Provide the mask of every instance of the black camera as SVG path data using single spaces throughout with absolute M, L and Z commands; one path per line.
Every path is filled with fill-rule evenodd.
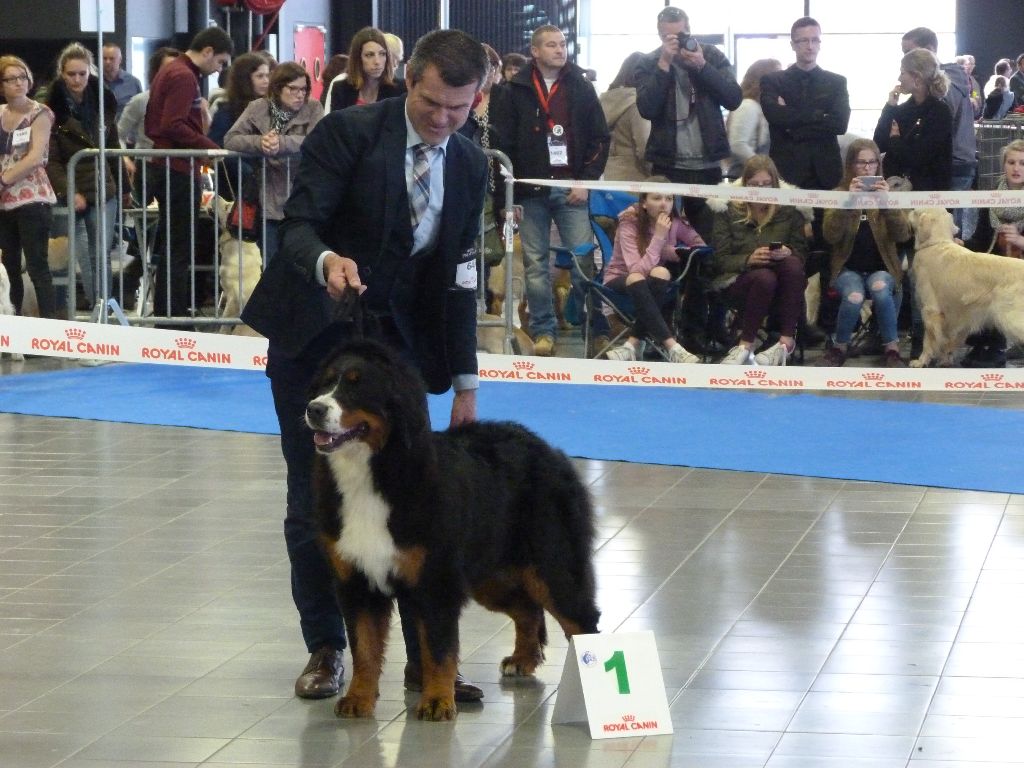
M 688 51 L 692 53 L 698 51 L 699 47 L 698 41 L 685 32 L 680 32 L 677 37 L 680 49 Z

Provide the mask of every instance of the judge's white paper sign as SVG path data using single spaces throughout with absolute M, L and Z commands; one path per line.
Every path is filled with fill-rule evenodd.
M 659 659 L 653 631 L 631 633 L 576 635 L 571 638 L 552 718 L 552 724 L 586 722 L 593 739 L 669 734 L 673 732 Z

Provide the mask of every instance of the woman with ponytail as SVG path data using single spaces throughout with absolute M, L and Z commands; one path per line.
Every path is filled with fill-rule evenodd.
M 934 54 L 922 47 L 909 52 L 902 59 L 898 85 L 891 92 L 877 124 L 873 139 L 884 154 L 884 173 L 885 177 L 900 176 L 908 178 L 914 191 L 950 190 L 952 177 L 953 117 L 949 107 L 942 99 L 948 88 L 949 82 Z M 902 103 L 898 103 L 899 96 L 907 93 L 911 97 Z

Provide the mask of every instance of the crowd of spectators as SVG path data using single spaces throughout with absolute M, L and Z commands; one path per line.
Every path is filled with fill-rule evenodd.
M 822 28 L 812 17 L 799 18 L 790 29 L 794 61 L 755 60 L 739 82 L 729 60 L 717 47 L 699 43 L 682 8 L 666 7 L 657 15 L 658 49 L 630 54 L 604 94 L 595 93 L 592 74 L 571 63 L 562 30 L 544 25 L 533 31 L 528 54 L 486 49 L 491 69 L 463 132 L 482 146 L 509 154 L 517 176 L 564 179 L 564 187 L 517 186 L 514 213 L 525 267 L 526 323 L 537 355 L 554 355 L 562 317 L 553 295 L 549 236 L 574 249 L 591 241 L 587 191 L 572 181 L 642 181 L 654 175 L 672 182 L 749 184 L 768 177 L 773 185 L 842 190 L 959 190 L 972 188 L 978 171 L 975 121 L 1003 119 L 1024 100 L 1024 55 L 999 60 L 982 86 L 970 53 L 941 64 L 936 34 L 921 26 L 904 34 L 898 84 L 888 90 L 872 140 L 847 134 L 850 110 L 845 78 L 818 66 Z M 22 140 L 1 157 L 9 168 L 0 205 L 0 235 L 9 272 L 20 273 L 22 252 L 45 314 L 54 315 L 64 302 L 41 258 L 41 234 L 60 234 L 61 219 L 50 221 L 48 194 L 77 212 L 76 250 L 84 302 L 90 307 L 103 290 L 97 265 L 111 245 L 117 208 L 114 180 L 122 163 L 140 201 L 138 163 L 129 159 L 77 166 L 74 200 L 66 200 L 66 163 L 78 149 L 99 146 L 100 110 L 107 147 L 186 149 L 224 147 L 254 156 L 236 166 L 220 162 L 222 196 L 238 197 L 238 170 L 246 177 L 266 157 L 266 241 L 258 242 L 266 260 L 277 253 L 277 231 L 303 139 L 325 113 L 404 95 L 402 39 L 368 26 L 353 35 L 348 52 L 332 56 L 322 74 L 318 109 L 307 72 L 291 61 L 280 66 L 265 50 L 234 54 L 232 40 L 217 27 L 202 31 L 185 52 L 162 46 L 151 56 L 146 76 L 150 90 L 123 68 L 120 47 L 105 44 L 100 68 L 84 45 L 70 44 L 61 54 L 53 81 L 38 90 L 38 102 L 21 96 L 16 73 L 5 83 L 6 110 L 29 122 L 28 134 L 8 117 L 0 132 Z M 897 327 L 909 327 L 912 357 L 922 336 L 907 266 L 913 255 L 902 212 L 884 216 L 874 211 L 788 211 L 785 206 L 732 205 L 700 197 L 684 197 L 665 214 L 715 251 L 699 296 L 686 287 L 683 312 L 668 317 L 670 334 L 647 313 L 667 359 L 682 359 L 675 337 L 714 313 L 708 294 L 729 306 L 731 340 L 723 362 L 788 361 L 799 333 L 813 341 L 818 322 L 832 330 L 822 360 L 838 366 L 847 359 L 853 328 L 861 323 L 861 304 L 869 300 L 885 364 L 905 365 Z M 168 190 L 151 180 L 148 197 L 175 214 L 168 217 L 156 277 L 156 313 L 182 316 L 194 310 L 185 279 L 200 191 L 199 164 L 171 159 Z M 497 223 L 505 208 L 504 188 L 492 166 L 485 209 L 489 261 L 504 252 Z M 991 227 L 992 213 L 957 209 L 954 214 L 964 236 L 994 232 L 1012 247 L 1017 219 Z M 18 213 L 9 188 L 26 185 L 26 156 L 43 167 L 50 191 L 37 184 L 39 198 Z M 829 319 L 807 311 L 808 298 L 793 299 L 799 271 L 805 287 L 816 281 L 839 302 Z M 653 263 L 645 252 L 637 275 L 606 272 L 603 279 L 650 286 L 671 263 L 671 243 L 665 243 L 665 264 Z M 201 80 L 222 70 L 223 89 L 206 101 Z M 624 216 L 630 227 L 649 203 L 647 196 Z M 648 246 L 654 231 L 632 235 Z M 160 284 L 169 257 L 171 285 Z M 584 263 L 584 272 L 596 273 L 601 265 Z M 582 302 L 582 287 L 574 285 L 574 300 Z M 612 356 L 630 357 L 628 345 Z M 763 349 L 764 327 L 773 328 Z

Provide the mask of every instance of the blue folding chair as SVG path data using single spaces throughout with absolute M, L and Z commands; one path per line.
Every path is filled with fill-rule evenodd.
M 611 261 L 615 234 L 619 214 L 639 199 L 634 194 L 618 191 L 592 191 L 589 200 L 589 214 L 595 242 L 582 244 L 574 248 L 554 247 L 555 267 L 571 271 L 574 277 L 573 283 L 582 291 L 582 298 L 577 297 L 577 301 L 582 304 L 582 318 L 585 354 L 589 358 L 598 358 L 627 336 L 635 321 L 636 314 L 632 299 L 625 293 L 616 291 L 603 284 L 604 267 Z M 680 287 L 693 266 L 710 257 L 712 249 L 706 246 L 676 248 L 683 269 L 672 281 L 674 300 L 678 300 Z M 609 330 L 607 342 L 596 345 L 594 327 L 602 328 L 608 325 L 605 315 L 606 310 L 620 321 L 621 329 L 613 333 Z M 597 271 L 590 269 L 595 251 L 600 251 L 602 266 Z M 649 339 L 656 350 L 667 359 L 667 355 L 660 345 L 661 339 Z

